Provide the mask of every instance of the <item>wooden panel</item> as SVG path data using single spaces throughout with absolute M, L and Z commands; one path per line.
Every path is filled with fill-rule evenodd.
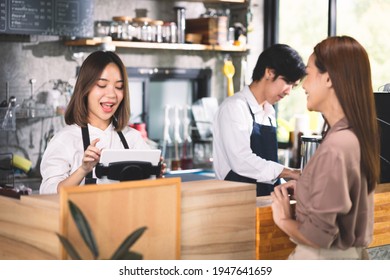
M 145 259 L 180 259 L 180 178 L 164 179 L 135 181 L 106 185 L 93 185 L 89 186 L 64 188 L 60 191 L 61 205 L 62 234 L 67 237 L 78 250 L 83 259 L 93 259 L 91 254 L 81 238 L 70 215 L 67 201 L 71 200 L 81 209 L 87 218 L 94 233 L 100 252 L 100 259 L 109 259 L 116 249 L 129 234 L 140 227 L 147 226 L 148 229 L 131 249 L 142 254 Z M 62 257 L 66 257 L 65 250 Z
M 281 260 L 286 259 L 296 246 L 289 238 L 286 234 L 277 227 L 273 220 L 271 204 L 272 200 L 270 196 L 263 197 L 258 197 L 257 202 L 256 221 L 257 219 L 256 228 L 256 258 L 260 260 Z
M 122 41 L 113 41 L 103 42 L 101 38 L 92 38 L 90 39 L 81 39 L 66 41 L 64 45 L 71 46 L 98 46 L 104 43 L 110 46 L 121 48 L 151 49 L 158 50 L 174 50 L 172 51 L 181 50 L 204 51 L 208 51 L 245 52 L 249 50 L 251 46 L 228 46 L 196 44 L 163 43 L 142 42 Z
M 55 233 L 59 232 L 66 233 L 70 240 L 81 253 L 82 257 L 92 258 L 81 239 L 68 212 L 66 205 L 67 197 L 72 199 L 82 210 L 90 222 L 94 230 L 99 223 L 99 229 L 96 235 L 102 258 L 108 258 L 125 237 L 137 227 L 147 225 L 149 228 L 137 242 L 133 249 L 143 254 L 145 259 L 255 259 L 255 230 L 256 210 L 255 185 L 214 180 L 183 183 L 183 193 L 177 186 L 179 178 L 141 181 L 116 185 L 75 187 L 67 188 L 66 193 L 61 195 L 62 206 L 60 215 L 60 195 L 34 195 L 23 197 L 19 200 L 0 196 L 0 259 L 58 259 L 65 258 L 65 253 Z M 180 198 L 180 192 L 184 201 L 181 208 L 184 217 L 180 220 L 180 204 L 175 204 Z M 149 225 L 149 219 L 157 224 L 157 229 Z M 175 220 L 176 232 L 172 232 L 171 227 Z M 60 223 L 61 217 L 65 217 L 66 223 Z M 177 215 L 166 222 L 167 216 Z M 181 234 L 187 234 L 180 242 Z M 184 254 L 180 255 L 180 248 L 184 250 Z M 181 220 L 184 224 L 180 232 Z M 111 194 L 110 189 L 116 189 Z M 105 224 L 110 220 L 110 226 Z
M 218 16 L 220 17 L 196 18 L 190 19 L 186 19 L 186 33 L 190 33 L 199 34 L 202 36 L 202 44 L 209 45 L 222 45 L 226 44 L 227 39 L 228 19 L 226 16 Z
M 3 260 L 48 260 L 57 259 L 57 255 L 53 255 L 51 254 L 41 246 L 39 247 L 28 243 L 24 243 L 17 239 L 9 237 L 5 237 L 0 235 L 0 259 Z
M 193 259 L 255 259 L 255 255 L 256 191 L 255 185 L 235 182 L 212 180 L 186 182 L 182 184 L 182 227 L 181 234 L 182 238 L 181 247 L 181 258 L 186 260 Z
M 168 223 L 161 219 L 167 213 L 171 216 L 178 215 L 180 204 L 172 206 L 176 199 L 180 200 L 180 191 L 177 178 L 152 180 L 103 186 L 92 186 L 69 188 L 69 195 L 83 211 L 91 222 L 93 229 L 95 224 L 112 220 L 111 226 L 105 226 L 98 234 L 98 243 L 101 244 L 102 257 L 107 258 L 125 237 L 138 226 L 150 225 L 144 223 L 150 220 L 157 222 L 159 232 L 149 228 L 133 248 L 144 255 L 145 259 L 174 258 L 193 259 L 285 259 L 295 246 L 289 239 L 273 222 L 270 197 L 255 198 L 255 185 L 241 183 L 213 180 L 187 182 L 182 184 L 181 199 L 181 219 L 175 216 L 176 233 L 164 233 L 174 222 L 172 217 Z M 71 242 L 75 241 L 76 247 L 87 250 L 80 239 L 66 208 L 62 207 L 62 215 L 66 214 L 67 223 L 60 225 L 60 195 L 32 195 L 22 196 L 20 200 L 0 196 L 0 259 L 57 259 L 63 257 L 62 247 L 54 233 L 67 228 Z M 370 247 L 390 244 L 390 183 L 378 186 L 375 195 L 375 210 L 374 239 Z M 175 247 L 162 244 L 159 234 L 175 243 Z M 85 199 L 92 190 L 94 194 L 91 198 Z M 159 250 L 165 255 L 152 255 Z M 108 192 L 110 188 L 116 189 L 113 193 Z M 140 190 L 145 188 L 149 189 L 144 193 Z M 64 206 L 67 199 L 62 196 Z M 130 196 L 126 190 L 132 189 Z M 162 197 L 161 201 L 154 200 Z M 181 256 L 179 243 L 181 242 Z M 158 249 L 163 247 L 168 249 Z
M 375 191 L 374 202 L 375 207 L 374 210 L 374 233 L 373 240 L 369 247 L 373 247 L 385 245 L 390 244 L 390 187 L 390 183 L 386 184 L 382 184 L 377 187 Z
M 30 203 L 24 203 L 25 199 L 23 196 L 21 200 L 0 196 L 0 236 L 5 240 L 9 239 L 10 243 L 3 244 L 0 248 L 0 258 L 8 258 L 5 252 L 9 252 L 18 241 L 23 247 L 30 246 L 34 247 L 30 250 L 26 250 L 20 258 L 31 259 L 39 259 L 43 256 L 51 256 L 48 258 L 58 258 L 60 251 L 60 244 L 55 233 L 59 231 L 59 207 L 53 208 L 41 207 L 39 198 L 37 204 L 32 203 L 33 199 L 26 198 Z M 15 255 L 18 250 L 15 249 Z
M 189 2 L 198 2 L 215 3 L 244 3 L 247 1 L 245 0 L 186 0 Z

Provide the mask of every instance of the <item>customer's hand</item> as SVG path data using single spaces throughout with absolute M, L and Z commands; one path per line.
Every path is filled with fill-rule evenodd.
M 296 189 L 296 185 L 297 181 L 295 180 L 291 180 L 283 184 L 281 184 L 280 183 L 279 188 L 286 188 L 289 196 L 290 196 L 290 199 L 295 199 L 294 197 Z
M 275 187 L 273 192 L 271 192 L 272 202 L 272 208 L 273 218 L 276 225 L 282 229 L 283 229 L 283 224 L 282 226 L 283 221 L 287 220 L 291 220 L 293 216 L 293 213 L 290 204 L 290 199 L 288 191 L 289 187 L 291 187 L 295 184 L 291 181 L 284 184 Z

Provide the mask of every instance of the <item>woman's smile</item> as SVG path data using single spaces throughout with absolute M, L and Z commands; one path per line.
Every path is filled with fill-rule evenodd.
M 100 104 L 102 108 L 105 113 L 111 113 L 113 110 L 114 105 L 115 105 L 114 103 L 104 102 L 105 103 L 101 102 Z

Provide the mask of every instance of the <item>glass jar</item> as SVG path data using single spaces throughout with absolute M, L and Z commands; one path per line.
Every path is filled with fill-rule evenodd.
M 97 37 L 101 37 L 110 36 L 111 21 L 95 21 L 94 24 L 94 36 Z
M 137 37 L 136 40 L 137 41 L 150 42 L 152 41 L 152 28 L 150 24 L 151 20 L 150 18 L 143 17 L 141 18 L 134 18 L 133 21 L 133 25 L 136 30 L 135 32 Z
M 132 22 L 132 18 L 131 17 L 123 16 L 117 16 L 112 18 L 113 20 L 113 24 L 111 28 L 115 32 L 112 32 L 112 35 L 113 39 L 124 40 L 132 40 L 133 28 Z
M 175 22 L 165 22 L 162 27 L 162 41 L 165 43 L 176 43 L 177 35 L 176 37 L 177 31 L 177 27 Z
M 160 20 L 153 20 L 155 21 L 151 21 L 150 24 L 152 28 L 152 41 L 155 42 L 159 43 L 163 42 L 162 37 L 162 27 L 164 22 Z
M 122 35 L 122 25 L 115 21 L 112 21 L 111 24 L 110 28 L 110 32 L 109 34 L 112 38 L 114 40 L 120 40 Z

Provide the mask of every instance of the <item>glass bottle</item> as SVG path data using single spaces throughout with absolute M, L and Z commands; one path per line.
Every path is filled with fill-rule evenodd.
M 34 84 L 36 83 L 36 79 L 30 79 L 29 82 L 31 86 L 31 94 L 30 98 L 26 99 L 23 100 L 23 102 L 22 106 L 25 111 L 26 109 L 26 116 L 29 118 L 35 118 L 36 116 L 36 102 L 33 95 L 34 93 Z
M 18 105 L 16 103 L 16 98 L 15 96 L 11 96 L 9 99 L 8 107 L 6 108 L 7 110 L 5 111 L 4 118 L 0 124 L 1 124 L 1 129 L 4 130 L 15 130 L 16 128 L 16 119 L 15 110 Z M 1 116 L 1 118 L 3 114 L 2 112 Z
M 170 110 L 170 106 L 166 105 L 164 109 L 164 118 L 163 131 L 162 150 L 162 156 L 167 166 L 167 171 L 173 170 L 172 169 L 172 161 L 174 158 L 174 145 L 171 137 L 170 136 L 170 128 L 171 124 L 169 114 Z
M 189 169 L 193 168 L 193 144 L 191 136 L 191 123 L 189 113 L 190 111 L 189 106 L 184 106 L 182 114 L 183 120 L 182 124 L 183 134 L 183 142 L 181 160 L 181 168 L 184 169 Z
M 183 142 L 180 133 L 180 128 L 181 124 L 179 115 L 180 107 L 175 105 L 174 110 L 174 158 L 172 161 L 172 170 L 177 170 L 181 169 L 181 164 L 180 160 L 182 153 L 182 148 Z

